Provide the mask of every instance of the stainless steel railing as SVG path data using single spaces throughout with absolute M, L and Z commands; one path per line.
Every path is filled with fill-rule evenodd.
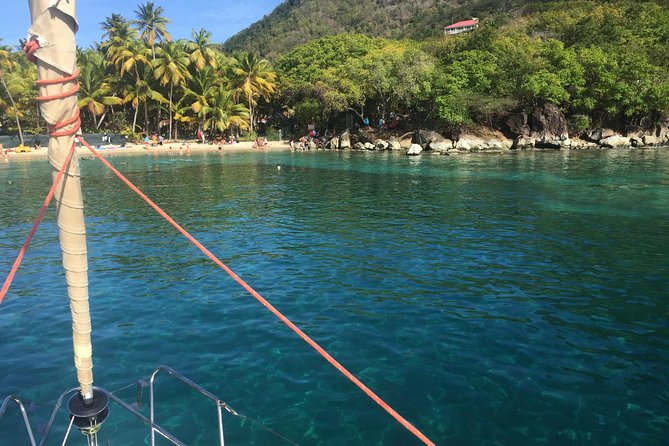
M 0 407 L 0 419 L 2 418 L 6 411 L 10 403 L 15 403 L 18 407 L 21 413 L 23 420 L 30 442 L 31 446 L 36 446 L 35 440 L 28 416 L 27 412 L 23 404 L 17 397 L 13 396 L 7 396 Z
M 154 384 L 157 376 L 162 372 L 166 373 L 180 381 L 214 403 L 217 412 L 218 426 L 218 437 L 220 446 L 224 446 L 223 419 L 222 409 L 235 416 L 241 416 L 226 403 L 196 383 L 171 368 L 167 366 L 160 366 L 154 370 L 149 379 L 149 414 L 148 418 L 136 408 L 122 400 L 113 393 L 109 393 L 109 398 L 124 410 L 131 414 L 150 427 L 151 433 L 151 445 L 155 446 L 155 434 L 157 433 L 176 446 L 188 446 L 184 442 L 178 439 L 166 429 L 155 422 L 155 388 Z M 5 413 L 9 404 L 13 402 L 19 407 L 31 446 L 37 446 L 27 412 L 21 401 L 16 396 L 8 396 L 4 400 L 0 409 L 0 421 Z M 57 401 L 46 426 L 39 446 L 44 446 L 52 430 L 56 418 L 64 402 L 79 391 L 77 387 L 62 393 Z M 137 407 L 141 404 L 142 388 L 146 386 L 145 382 L 137 381 Z M 61 445 L 66 446 L 72 425 L 71 421 Z M 88 439 L 91 446 L 97 446 L 97 436 Z

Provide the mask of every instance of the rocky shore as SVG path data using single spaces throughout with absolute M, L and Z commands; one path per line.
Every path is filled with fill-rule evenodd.
M 389 135 L 372 130 L 346 131 L 340 136 L 331 139 L 322 147 L 326 150 L 391 151 L 406 151 L 406 155 L 418 155 L 425 152 L 446 155 L 477 152 L 498 153 L 515 150 L 567 150 L 660 147 L 669 146 L 669 121 L 646 128 L 637 127 L 627 129 L 624 133 L 606 128 L 597 128 L 578 135 L 570 134 L 567 120 L 558 107 L 552 104 L 546 104 L 533 110 L 531 114 L 521 113 L 510 116 L 505 123 L 505 132 L 488 129 L 480 129 L 474 132 L 464 131 L 448 138 L 437 132 L 428 130 L 418 130 L 400 135 Z

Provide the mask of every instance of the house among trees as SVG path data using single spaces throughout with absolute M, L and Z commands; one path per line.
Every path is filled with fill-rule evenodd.
M 454 23 L 450 25 L 445 28 L 445 35 L 452 35 L 471 31 L 477 29 L 479 26 L 479 18 L 472 18 L 471 20 L 467 20 Z

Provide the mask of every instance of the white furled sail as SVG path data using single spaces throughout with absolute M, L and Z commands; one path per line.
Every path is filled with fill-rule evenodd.
M 75 34 L 78 28 L 75 11 L 75 0 L 29 0 L 32 22 L 27 42 L 34 42 L 36 49 L 34 53 L 38 70 L 40 105 L 41 113 L 50 126 L 51 136 L 48 149 L 49 162 L 54 170 L 54 177 L 61 168 L 74 144 L 74 132 L 78 131 L 79 125 L 76 89 L 78 85 L 76 78 L 76 51 Z M 93 397 L 91 326 L 88 298 L 88 273 L 86 235 L 78 158 L 76 152 L 55 194 L 57 205 L 57 220 L 73 325 L 74 362 L 83 400 L 88 403 Z

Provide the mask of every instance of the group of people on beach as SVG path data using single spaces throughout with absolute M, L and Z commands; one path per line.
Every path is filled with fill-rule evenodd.
M 149 139 L 149 137 L 148 133 L 145 137 L 144 140 L 144 144 L 147 148 L 150 144 L 151 147 L 155 147 L 159 145 L 163 146 L 164 138 L 162 135 L 158 135 L 157 133 L 153 133 Z

